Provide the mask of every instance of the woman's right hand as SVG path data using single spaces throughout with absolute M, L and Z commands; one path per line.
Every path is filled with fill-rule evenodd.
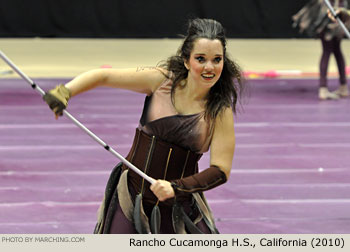
M 68 103 L 69 98 L 70 100 L 71 95 L 70 90 L 67 88 L 62 84 L 60 84 L 46 93 L 43 97 L 44 101 L 48 104 L 50 108 L 55 114 L 56 119 L 58 119 L 58 116 L 62 116 L 63 114 L 63 110 L 67 107 Z

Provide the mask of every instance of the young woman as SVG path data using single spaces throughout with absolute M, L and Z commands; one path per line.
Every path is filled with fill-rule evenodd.
M 126 89 L 146 94 L 144 107 L 131 149 L 126 159 L 157 181 L 151 185 L 123 164 L 116 165 L 107 184 L 105 198 L 101 206 L 99 219 L 95 229 L 96 233 L 217 233 L 213 218 L 202 192 L 225 183 L 229 177 L 234 153 L 235 143 L 233 114 L 242 90 L 241 72 L 238 66 L 227 56 L 225 34 L 222 25 L 218 21 L 207 19 L 194 19 L 189 22 L 188 33 L 176 55 L 171 57 L 159 67 L 130 69 L 97 69 L 82 74 L 65 85 L 60 85 L 46 94 L 43 98 L 58 117 L 67 106 L 68 99 L 78 94 L 100 86 L 106 86 Z M 210 146 L 210 164 L 208 169 L 198 172 L 198 161 L 203 153 L 208 151 Z

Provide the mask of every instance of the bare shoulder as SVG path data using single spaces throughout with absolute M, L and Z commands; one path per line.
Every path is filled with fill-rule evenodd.
M 164 80 L 164 79 L 169 77 L 170 72 L 167 70 L 163 68 L 157 67 L 137 67 L 135 71 L 137 72 L 135 73 L 147 74 L 152 75 L 156 78 L 159 78 L 160 80 Z
M 154 67 L 137 67 L 139 68 L 115 69 L 103 69 L 103 76 L 106 76 L 103 80 L 104 85 L 112 87 L 127 89 L 134 91 L 140 92 L 149 95 L 155 91 L 168 77 L 168 72 L 162 68 Z
M 226 129 L 229 128 L 233 128 L 234 124 L 234 118 L 233 111 L 231 107 L 225 107 L 220 113 L 216 119 L 215 124 L 215 128 L 217 127 L 221 128 L 222 127 Z
M 147 75 L 149 80 L 152 84 L 152 92 L 154 92 L 165 80 L 170 78 L 170 72 L 167 70 L 163 68 L 159 67 L 137 67 L 136 69 L 136 73 L 143 75 Z
M 169 71 L 165 69 L 160 67 L 155 67 L 151 66 L 149 67 L 145 66 L 141 66 L 136 68 L 136 72 L 158 72 L 164 74 L 162 75 L 166 75 L 170 72 Z

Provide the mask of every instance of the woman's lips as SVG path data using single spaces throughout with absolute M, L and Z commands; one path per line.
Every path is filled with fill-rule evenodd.
M 212 80 L 215 76 L 215 74 L 211 74 L 207 73 L 205 74 L 201 74 L 202 77 L 206 80 Z

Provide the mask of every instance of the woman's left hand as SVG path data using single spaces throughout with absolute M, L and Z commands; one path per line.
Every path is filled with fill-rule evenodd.
M 171 185 L 171 183 L 165 180 L 156 180 L 156 182 L 151 185 L 150 188 L 151 190 L 156 196 L 159 200 L 160 201 L 164 201 L 175 196 L 175 193 L 173 188 Z

